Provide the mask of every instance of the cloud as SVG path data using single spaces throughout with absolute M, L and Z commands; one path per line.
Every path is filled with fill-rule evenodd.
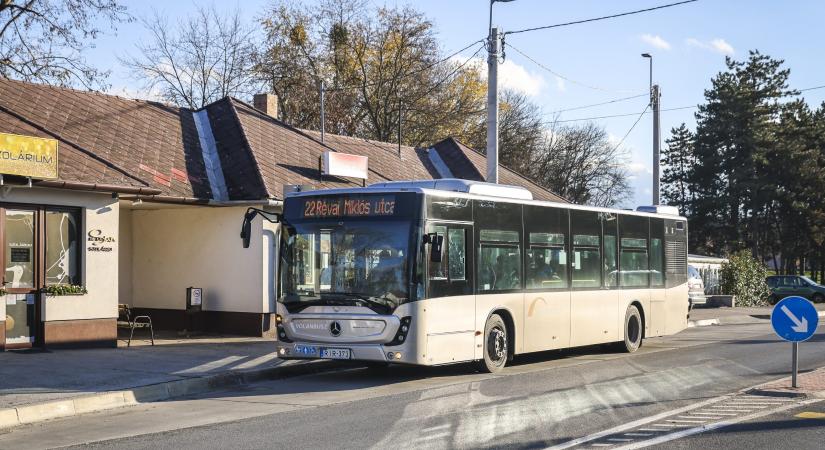
M 710 42 L 711 46 L 718 52 L 727 55 L 733 55 L 735 51 L 733 47 L 727 42 L 723 39 L 719 38 L 715 38 Z
M 556 86 L 557 90 L 561 92 L 565 92 L 566 90 L 566 84 L 565 80 L 559 77 L 556 77 Z
M 684 41 L 689 46 L 717 52 L 721 54 L 730 56 L 734 54 L 735 50 L 731 44 L 721 38 L 716 38 L 706 42 L 701 41 L 695 38 L 689 38 Z
M 499 89 L 509 89 L 520 92 L 529 96 L 537 96 L 545 87 L 547 83 L 541 75 L 527 70 L 524 66 L 518 64 L 507 58 L 504 63 L 499 65 L 498 69 L 499 85 Z M 472 67 L 476 69 L 485 81 L 487 77 L 487 65 L 486 60 L 478 57 L 470 63 Z M 559 91 L 564 91 L 566 87 L 563 80 L 557 78 L 556 85 Z M 463 64 L 467 59 L 463 57 L 458 56 L 451 59 L 459 64 Z
M 658 35 L 644 34 L 640 36 L 642 41 L 658 49 L 665 50 L 670 50 L 672 46 L 668 42 Z
M 632 162 L 627 165 L 627 169 L 629 173 L 634 174 L 652 174 L 652 169 L 643 163 L 637 162 Z

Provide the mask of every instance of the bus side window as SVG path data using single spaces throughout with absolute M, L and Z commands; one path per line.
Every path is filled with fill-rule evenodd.
M 440 262 L 429 261 L 429 279 L 434 280 L 446 280 L 447 278 L 446 268 L 448 263 L 448 257 L 445 257 L 448 246 L 446 240 L 447 230 L 447 226 L 433 226 L 430 233 L 434 233 L 445 238 L 445 245 L 442 245 L 441 249 L 442 255 Z
M 621 215 L 619 224 L 620 232 L 620 269 L 621 273 L 620 280 L 622 287 L 649 287 L 649 271 L 648 246 L 649 230 L 648 217 Z
M 515 231 L 497 230 L 480 230 L 480 240 L 478 286 L 479 291 L 494 291 L 519 289 L 521 285 L 521 249 L 519 233 Z
M 604 250 L 604 286 L 610 288 L 616 288 L 618 285 L 618 250 L 617 231 L 618 233 L 617 215 L 610 213 L 604 213 L 602 216 L 603 242 Z
M 450 228 L 448 232 L 448 273 L 450 281 L 461 281 L 466 280 L 466 234 L 465 229 L 459 228 Z
M 573 250 L 571 254 L 572 280 L 572 287 L 576 288 L 587 287 L 600 287 L 602 282 L 601 237 L 601 225 L 598 213 L 586 211 L 571 211 L 571 226 Z

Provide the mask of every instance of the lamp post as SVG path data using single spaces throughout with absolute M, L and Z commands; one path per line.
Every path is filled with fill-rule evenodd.
M 653 174 L 652 197 L 653 205 L 658 205 L 660 202 L 660 179 L 659 175 L 660 169 L 660 130 L 659 115 L 660 111 L 659 104 L 660 93 L 659 86 L 652 83 L 652 73 L 653 57 L 648 53 L 644 53 L 640 55 L 649 60 L 649 75 L 650 97 L 650 105 L 653 111 L 653 149 L 652 166 Z
M 498 92 L 497 79 L 499 40 L 499 34 L 498 29 L 493 29 L 492 24 L 492 20 L 493 4 L 497 2 L 510 2 L 515 0 L 490 0 L 487 48 L 488 52 L 488 85 L 487 108 L 487 176 L 486 181 L 492 183 L 498 183 Z

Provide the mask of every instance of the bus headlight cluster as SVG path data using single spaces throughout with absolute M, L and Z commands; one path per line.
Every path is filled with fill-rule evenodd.
M 390 346 L 403 344 L 406 340 L 411 326 L 411 317 L 409 316 L 401 318 L 399 327 L 397 332 L 395 336 L 391 342 L 385 345 Z
M 283 318 L 280 314 L 276 314 L 275 317 L 277 335 L 279 341 L 286 342 L 292 342 L 287 336 L 283 322 Z

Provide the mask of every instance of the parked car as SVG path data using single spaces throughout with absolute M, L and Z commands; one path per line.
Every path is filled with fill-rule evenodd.
M 769 301 L 773 305 L 786 296 L 801 296 L 816 303 L 825 301 L 825 286 L 818 284 L 806 276 L 790 275 L 785 275 L 781 276 L 775 275 L 766 277 L 766 282 L 770 288 L 771 294 Z
M 698 269 L 692 265 L 688 265 L 688 281 L 687 281 L 689 290 L 688 294 L 691 308 L 696 305 L 702 305 L 706 304 L 707 300 L 705 293 L 704 282 Z

